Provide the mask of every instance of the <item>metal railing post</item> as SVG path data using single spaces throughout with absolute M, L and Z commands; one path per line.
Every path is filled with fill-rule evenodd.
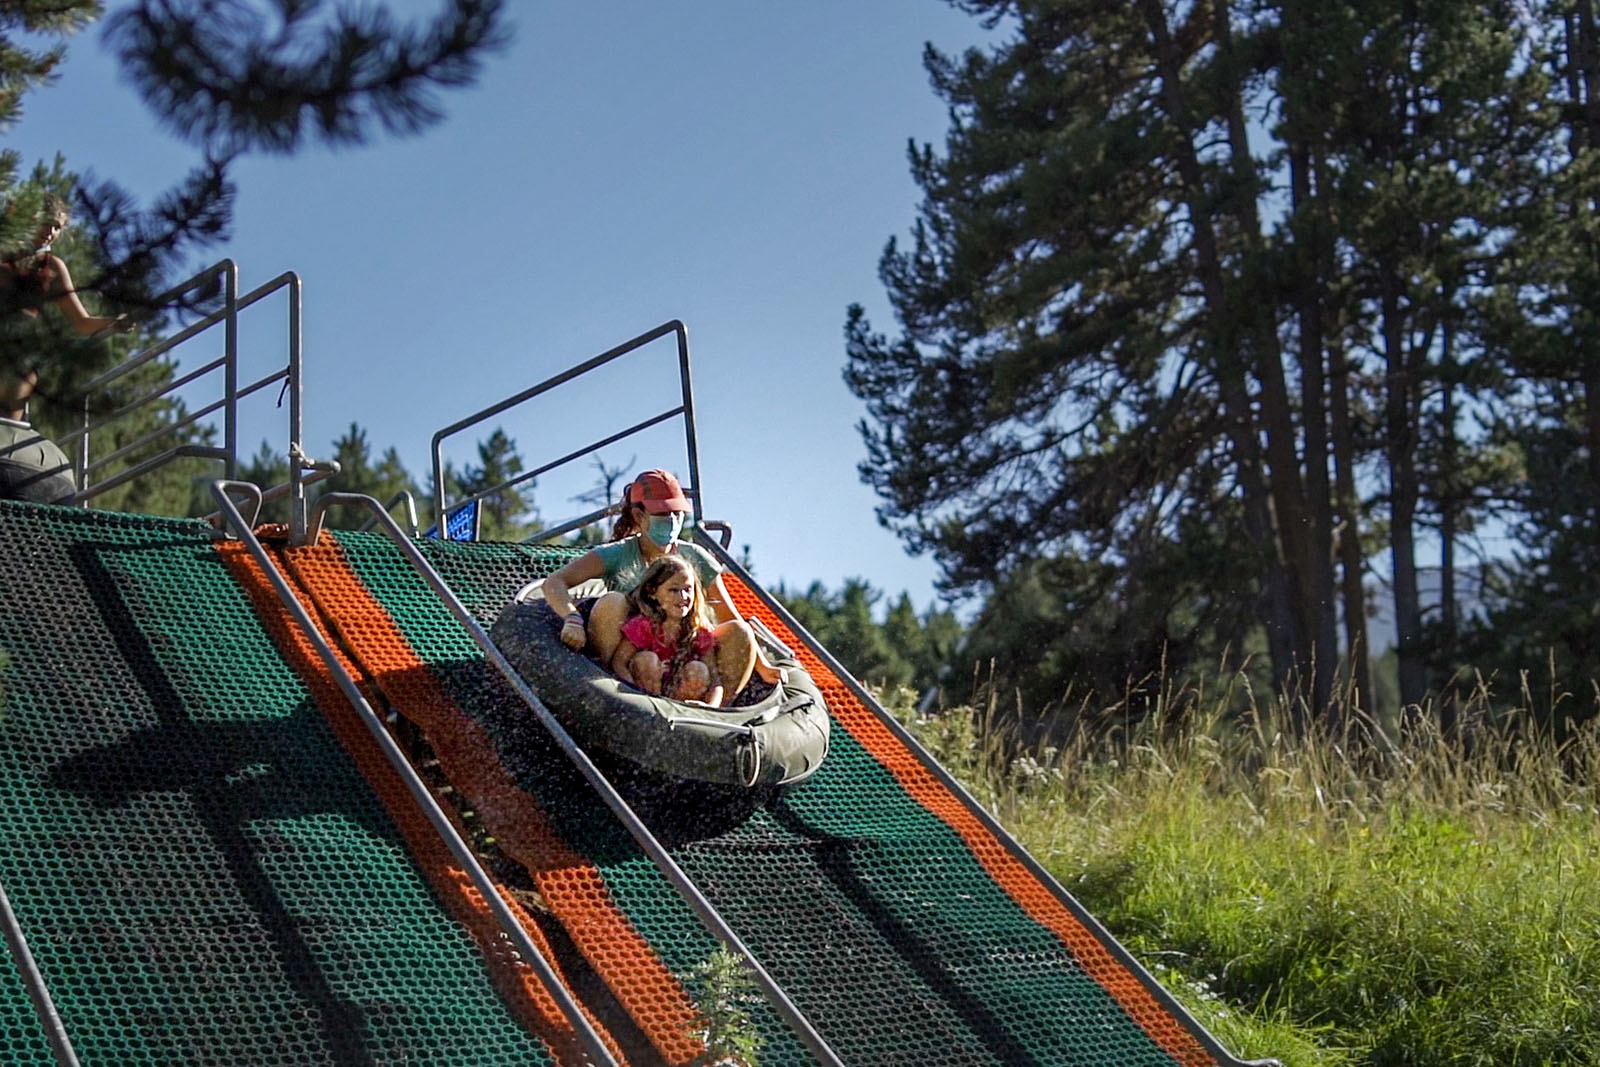
M 64 1067 L 78 1067 L 79 1062 L 55 1005 L 2 885 L 0 885 L 0 925 L 4 930 L 5 939 L 35 1008 L 56 1059 Z
M 228 260 L 224 280 L 225 290 L 225 311 L 224 342 L 226 361 L 224 370 L 226 406 L 224 434 L 224 447 L 226 451 L 225 474 L 228 480 L 235 479 L 237 472 L 238 427 L 237 423 L 238 345 L 238 267 L 233 261 Z
M 842 1062 L 752 952 L 668 852 L 622 796 L 532 690 L 449 586 L 375 498 L 366 495 L 333 493 L 319 498 L 314 508 L 308 536 L 315 542 L 328 507 L 349 505 L 365 507 L 374 513 L 380 529 L 387 535 L 514 690 L 646 854 L 691 907 L 708 931 L 742 959 L 772 1007 L 825 1067 L 843 1067 Z
M 75 469 L 76 491 L 81 494 L 87 487 L 89 459 L 91 414 L 89 394 L 86 392 L 83 399 L 82 421 L 80 435 L 75 452 Z M 78 504 L 84 507 L 88 506 L 87 499 L 81 499 Z
M 693 498 L 698 499 L 698 460 L 694 433 L 688 373 L 688 343 L 686 326 L 679 320 L 671 320 L 516 394 L 447 426 L 433 434 L 432 445 L 434 522 L 442 538 L 448 539 L 444 488 L 442 442 L 446 438 L 672 333 L 677 339 L 685 402 L 684 406 L 658 414 L 625 430 L 572 452 L 558 460 L 477 493 L 474 498 L 481 499 L 531 478 L 679 414 L 686 414 L 691 485 L 687 490 Z
M 681 321 L 675 320 L 678 346 L 686 447 L 689 469 L 689 475 L 693 489 L 692 497 L 695 508 L 694 517 L 697 525 L 707 514 L 703 497 L 703 486 L 699 464 L 687 328 Z
M 288 294 L 289 364 L 286 386 L 289 406 L 289 441 L 288 454 L 290 458 L 289 479 L 291 544 L 303 543 L 306 526 L 306 502 L 303 459 L 302 368 L 302 351 L 301 282 L 297 274 L 290 274 Z
M 343 665 L 235 505 L 229 492 L 236 489 L 258 498 L 261 490 L 252 483 L 217 481 L 211 490 L 227 523 L 261 569 L 289 613 L 313 647 L 411 795 L 457 861 L 467 873 L 519 955 L 532 968 L 573 1027 L 581 1043 L 599 1067 L 617 1067 L 617 1063 L 554 970 L 509 909 L 470 847 L 466 844 Z

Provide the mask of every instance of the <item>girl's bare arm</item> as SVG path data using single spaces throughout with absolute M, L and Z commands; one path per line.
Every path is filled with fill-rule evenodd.
M 630 684 L 636 684 L 630 668 L 632 658 L 640 651 L 625 637 L 620 640 L 612 659 L 610 666 L 612 673 L 621 680 Z

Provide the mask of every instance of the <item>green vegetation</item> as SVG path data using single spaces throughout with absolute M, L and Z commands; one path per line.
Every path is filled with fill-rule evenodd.
M 1274 1056 L 1290 1067 L 1334 1065 L 1564 1065 L 1600 1063 L 1600 733 L 1589 726 L 1558 742 L 1524 710 L 1489 724 L 1489 693 L 1481 690 L 1460 711 L 1476 725 L 1455 741 L 1422 724 L 1392 746 L 1353 734 L 1293 740 L 1284 703 L 1254 699 L 1236 675 L 1213 687 L 1153 686 L 1158 713 L 1129 729 L 1052 747 L 1023 749 L 992 727 L 997 705 L 953 708 L 931 718 L 912 715 L 906 690 L 890 697 L 923 740 L 1067 887 L 1166 983 L 1231 1050 L 1247 1057 Z M 1221 713 L 1242 699 L 1248 710 L 1242 718 Z
M 761 1002 L 762 995 L 742 960 L 725 946 L 719 945 L 709 958 L 687 976 L 687 985 L 692 993 L 698 1021 L 695 1033 L 706 1045 L 706 1050 L 696 1061 L 697 1067 L 759 1067 L 759 1050 L 763 1040 L 748 1015 L 750 1007 Z
M 1507 4 L 1370 0 L 1349 4 L 948 0 L 993 31 L 981 48 L 924 55 L 930 83 L 951 117 L 943 143 L 910 146 L 910 171 L 922 194 L 909 235 L 888 241 L 878 269 L 894 320 L 882 333 L 859 305 L 846 313 L 846 382 L 865 406 L 863 476 L 878 493 L 880 520 L 939 563 L 945 589 L 984 602 L 986 656 L 1037 715 L 1071 685 L 1105 705 L 1122 701 L 1128 679 L 1257 662 L 1271 687 L 1305 686 L 1304 718 L 1338 709 L 1333 693 L 1353 686 L 1370 712 L 1380 696 L 1368 663 L 1388 642 L 1368 630 L 1369 599 L 1381 595 L 1396 633 L 1393 687 L 1409 713 L 1453 686 L 1465 666 L 1513 677 L 1552 656 L 1579 693 L 1600 675 L 1600 300 L 1600 261 L 1594 241 L 1600 158 L 1600 27 L 1588 2 L 1544 0 Z M 1485 562 L 1484 531 L 1513 536 L 1518 558 Z

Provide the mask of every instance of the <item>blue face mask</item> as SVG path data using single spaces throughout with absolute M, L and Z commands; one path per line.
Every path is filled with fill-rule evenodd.
M 680 513 L 652 516 L 649 521 L 646 534 L 657 546 L 666 547 L 676 540 L 682 528 L 684 516 Z

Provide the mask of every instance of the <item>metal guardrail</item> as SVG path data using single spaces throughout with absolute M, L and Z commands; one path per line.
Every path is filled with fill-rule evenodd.
M 680 320 L 671 320 L 546 380 L 437 431 L 432 440 L 434 499 L 434 522 L 443 537 L 448 537 L 446 515 L 473 500 L 480 500 L 533 479 L 609 445 L 681 415 L 684 420 L 690 484 L 684 491 L 694 505 L 697 520 L 704 512 L 694 416 L 687 329 Z M 447 505 L 445 500 L 442 442 L 452 436 L 670 334 L 676 337 L 681 389 L 681 404 L 575 450 L 549 463 L 521 473 L 497 485 Z M 554 536 L 546 531 L 537 536 Z M 562 530 L 577 528 L 566 524 Z
M 366 495 L 333 493 L 322 496 L 315 503 L 308 526 L 308 543 L 316 543 L 327 508 L 334 506 L 359 506 L 372 510 L 379 526 L 483 651 L 487 659 L 497 669 L 636 842 L 690 906 L 708 931 L 742 959 L 770 1004 L 825 1067 L 843 1067 L 842 1062 L 752 952 L 668 852 L 622 796 L 533 691 L 443 579 L 375 498 Z
M 298 539 L 305 527 L 305 487 L 321 476 L 336 472 L 337 465 L 309 459 L 302 450 L 302 288 L 299 276 L 290 270 L 240 296 L 238 264 L 225 258 L 155 298 L 155 305 L 164 305 L 221 280 L 223 305 L 181 330 L 154 343 L 83 385 L 80 427 L 57 442 L 65 449 L 75 449 L 74 476 L 78 489 L 71 502 L 85 505 L 96 497 L 182 457 L 198 457 L 221 461 L 229 481 L 237 475 L 239 438 L 238 401 L 282 381 L 288 404 L 288 438 L 289 478 L 282 488 L 273 487 L 273 495 L 290 495 L 291 534 Z M 238 378 L 238 313 L 280 291 L 288 292 L 287 359 L 284 367 L 241 387 Z M 219 325 L 223 328 L 223 354 L 166 384 L 138 396 L 113 411 L 96 415 L 93 403 L 111 386 L 187 341 Z M 220 398 L 102 456 L 91 457 L 92 435 L 218 370 L 224 374 Z M 180 443 L 99 482 L 94 474 L 218 412 L 222 412 L 223 442 L 220 446 Z
M 617 1063 L 549 963 L 509 909 L 469 846 L 464 842 L 427 787 L 316 626 L 234 502 L 231 493 L 239 490 L 251 499 L 254 514 L 259 514 L 261 491 L 254 483 L 217 481 L 211 490 L 225 519 L 267 577 L 285 607 L 310 642 L 412 796 L 489 907 L 513 947 L 537 975 L 570 1023 L 595 1066 L 617 1067 Z M 399 542 L 410 543 L 374 498 L 361 496 L 354 499 L 371 504 Z M 350 494 L 328 494 L 318 502 L 316 526 L 329 503 L 352 499 Z
M 1166 990 L 1024 847 L 929 753 L 909 730 L 884 708 L 826 648 L 726 550 L 726 546 L 713 543 L 709 537 L 697 539 L 796 635 L 806 646 L 907 749 L 930 774 L 946 787 L 1016 860 L 1028 870 L 1082 926 L 1091 931 L 1113 957 L 1135 976 L 1164 1008 L 1177 1019 L 1223 1067 L 1282 1067 L 1276 1059 L 1241 1061 L 1226 1050 L 1183 1005 Z
M 24 984 L 38 1014 L 47 1039 L 58 1063 L 63 1067 L 78 1067 L 79 1062 L 50 993 L 31 951 L 4 889 L 0 885 L 0 926 Z

